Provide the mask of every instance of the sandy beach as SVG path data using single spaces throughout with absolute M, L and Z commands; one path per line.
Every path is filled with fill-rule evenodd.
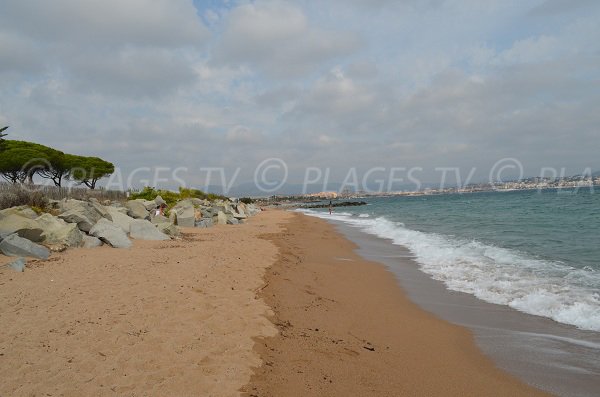
M 0 373 L 0 396 L 237 396 L 239 388 L 249 381 L 253 367 L 261 365 L 260 356 L 253 350 L 255 337 L 274 335 L 276 328 L 266 319 L 269 309 L 255 294 L 262 285 L 265 269 L 274 263 L 278 249 L 270 242 L 258 236 L 265 233 L 278 233 L 280 214 L 267 212 L 243 225 L 216 226 L 209 229 L 184 229 L 184 239 L 164 242 L 136 241 L 130 250 L 115 249 L 105 246 L 92 249 L 70 249 L 43 262 L 30 260 L 25 272 L 19 273 L 6 267 L 0 267 Z M 0 256 L 4 264 L 11 260 Z
M 52 395 L 81 396 L 127 395 L 132 396 L 383 396 L 538 396 L 546 395 L 499 370 L 476 347 L 468 331 L 435 318 L 409 301 L 391 274 L 379 264 L 366 261 L 354 253 L 355 246 L 340 235 L 325 221 L 290 212 L 266 211 L 242 225 L 219 226 L 208 229 L 186 229 L 183 240 L 161 242 L 135 241 L 133 249 L 74 249 L 52 256 L 47 262 L 31 261 L 23 274 L 0 266 L 0 372 L 0 396 Z

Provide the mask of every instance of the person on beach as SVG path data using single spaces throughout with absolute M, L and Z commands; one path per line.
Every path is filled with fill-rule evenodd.
M 330 199 L 329 206 L 329 213 L 331 216 L 332 212 L 332 202 Z
M 162 204 L 158 206 L 157 205 L 154 216 L 164 215 L 164 213 L 166 206 L 165 204 Z

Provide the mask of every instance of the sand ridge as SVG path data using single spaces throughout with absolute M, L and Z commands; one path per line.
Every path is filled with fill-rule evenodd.
M 275 335 L 277 329 L 266 318 L 271 309 L 256 295 L 262 286 L 265 269 L 278 257 L 275 245 L 259 236 L 266 233 L 277 233 L 288 213 L 267 211 L 240 225 L 217 226 L 209 229 L 184 229 L 184 239 L 164 242 L 136 241 L 131 249 L 123 250 L 106 247 L 91 249 L 73 249 L 53 256 L 47 261 L 30 261 L 24 273 L 0 266 L 0 396 L 113 396 L 236 396 L 240 387 L 249 381 L 253 368 L 262 363 L 254 349 L 254 337 Z

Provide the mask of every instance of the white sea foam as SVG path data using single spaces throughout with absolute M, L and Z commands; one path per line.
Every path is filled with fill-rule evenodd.
M 310 215 L 341 221 L 374 235 L 391 240 L 395 244 L 404 246 L 411 250 L 421 270 L 435 279 L 443 282 L 448 289 L 472 294 L 485 301 L 508 306 L 526 313 L 550 318 L 558 322 L 574 325 L 581 329 L 600 331 L 600 273 L 587 269 L 577 269 L 558 263 L 530 258 L 523 254 L 512 250 L 488 245 L 475 241 L 466 241 L 431 233 L 424 233 L 406 228 L 403 224 L 392 222 L 383 217 L 373 219 L 353 217 L 344 213 L 325 214 L 313 211 L 303 211 Z
M 361 218 L 369 218 L 370 216 L 369 214 L 363 213 L 364 214 L 359 214 L 358 217 Z

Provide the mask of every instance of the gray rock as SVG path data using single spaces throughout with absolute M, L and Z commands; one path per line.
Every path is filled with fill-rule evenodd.
M 27 239 L 20 237 L 16 234 L 5 237 L 0 244 L 0 251 L 6 255 L 11 256 L 17 256 L 32 257 L 40 259 L 47 259 L 51 252 L 46 248 L 40 245 L 34 243 Z
M 112 218 L 110 213 L 108 212 L 106 207 L 99 203 L 97 199 L 93 198 L 90 198 L 89 203 L 90 205 L 100 216 L 112 221 Z
M 19 257 L 19 258 L 12 262 L 8 263 L 8 266 L 19 272 L 24 272 L 26 261 L 26 259 L 21 257 Z
M 149 213 L 144 204 L 143 205 L 144 200 L 129 200 L 125 205 L 128 210 L 127 215 L 133 218 L 138 219 L 145 219 L 149 218 Z
M 42 238 L 43 228 L 39 223 L 32 219 L 11 212 L 10 214 L 3 216 L 0 222 L 0 236 L 7 236 L 16 233 L 21 237 L 34 242 L 40 242 L 44 239 Z
M 156 224 L 165 223 L 171 223 L 169 219 L 163 215 L 157 215 L 153 217 L 152 216 L 151 222 L 156 225 Z
M 144 220 L 134 220 L 130 226 L 130 236 L 135 239 L 144 240 L 169 240 L 170 237 L 158 230 L 150 221 Z
M 227 215 L 222 211 L 218 211 L 217 216 L 217 223 L 221 225 L 227 224 Z
M 155 201 L 153 200 L 147 200 L 149 201 L 144 200 L 142 203 L 147 211 L 151 212 L 156 209 L 157 205 Z
M 0 211 L 0 219 L 2 219 L 6 216 L 11 215 L 18 215 L 26 218 L 33 219 L 37 218 L 38 214 L 28 206 L 24 205 L 23 206 L 13 207 L 4 209 Z
M 194 227 L 195 223 L 195 211 L 193 206 L 191 202 L 187 200 L 184 200 L 176 205 L 171 211 L 176 214 L 176 222 L 178 226 L 183 227 Z
M 229 224 L 237 224 L 240 222 L 232 215 L 228 214 L 226 223 Z
M 68 208 L 65 212 L 61 213 L 58 217 L 69 223 L 75 223 L 80 230 L 88 233 L 97 221 L 98 222 L 102 217 L 101 213 L 96 210 L 90 203 L 73 200 L 69 200 L 63 208 Z
M 167 204 L 165 200 L 159 195 L 154 199 L 154 204 L 155 202 L 156 206 L 165 205 Z
M 86 248 L 92 248 L 97 247 L 102 245 L 103 243 L 99 238 L 92 236 L 85 235 L 83 241 L 83 247 Z
M 127 248 L 131 247 L 132 243 L 131 242 L 123 230 L 118 226 L 112 222 L 104 218 L 102 218 L 94 225 L 90 231 L 90 235 L 94 236 L 115 248 Z
M 125 233 L 129 233 L 131 223 L 135 219 L 123 213 L 121 209 L 113 207 L 107 207 L 107 211 L 111 216 L 112 222 L 121 228 Z
M 180 236 L 180 232 L 179 228 L 170 222 L 163 222 L 165 223 L 160 223 L 156 225 L 157 230 L 167 235 L 174 237 Z
M 212 218 L 204 218 L 196 222 L 196 227 L 203 228 L 207 228 L 213 226 L 213 222 Z
M 83 234 L 79 229 L 75 223 L 68 223 L 61 219 L 48 214 L 43 214 L 36 219 L 36 220 L 43 230 L 42 236 L 44 245 L 63 245 L 66 247 L 77 247 L 81 245 L 83 240 Z

